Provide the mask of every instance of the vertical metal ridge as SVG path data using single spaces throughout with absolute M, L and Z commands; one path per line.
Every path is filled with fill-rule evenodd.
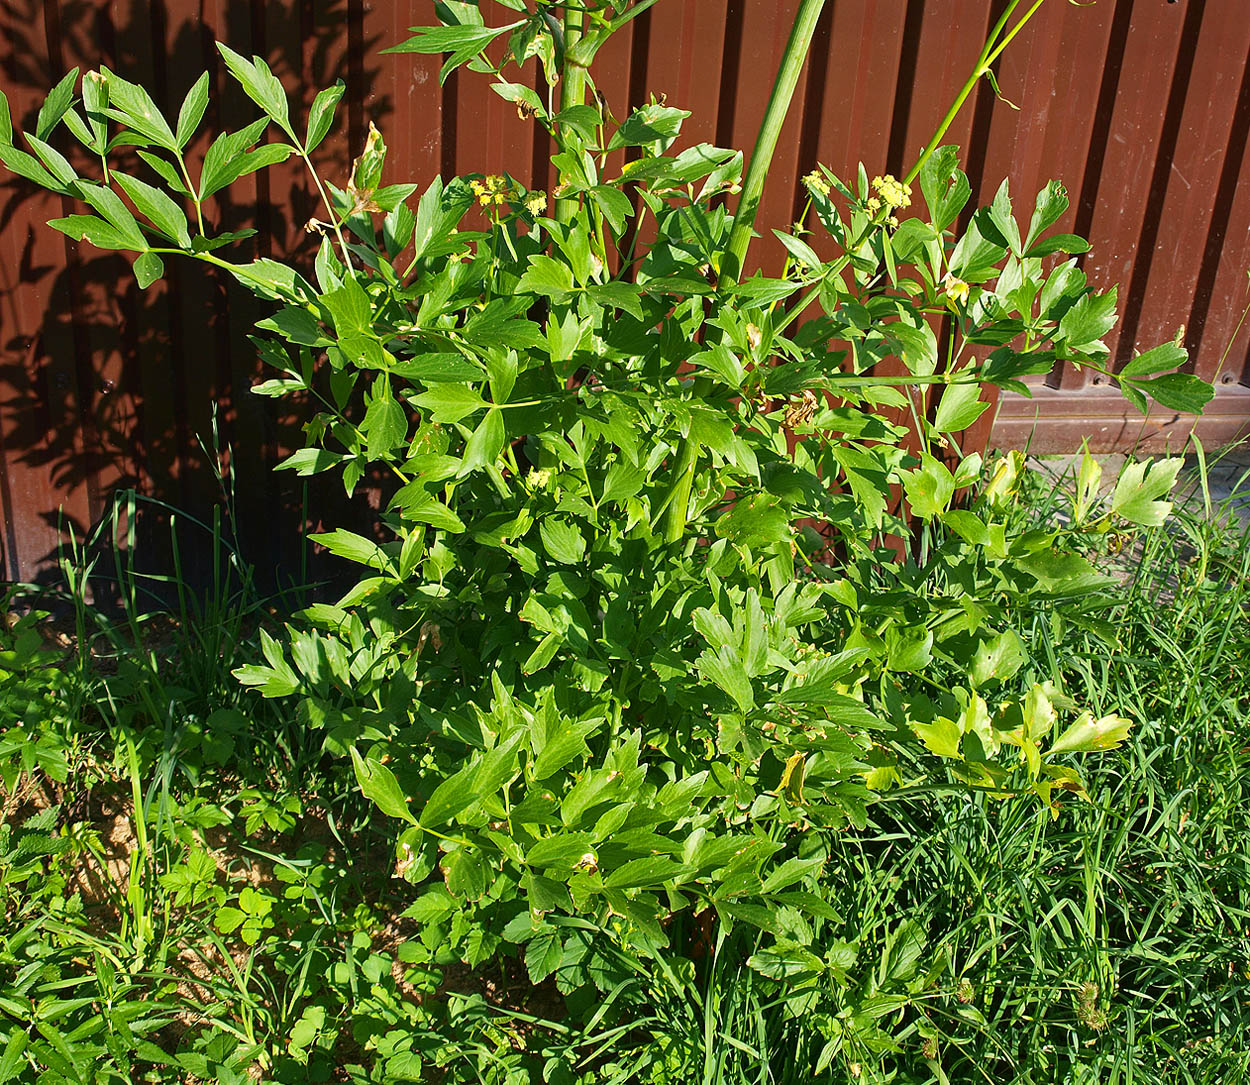
M 364 99 L 367 89 L 364 85 L 363 30 L 363 19 L 362 0 L 347 0 L 347 48 L 348 120 L 349 160 L 362 151 L 365 138 Z
M 1186 9 L 1177 49 L 1176 64 L 1167 95 L 1160 140 L 1154 149 L 1154 160 L 1145 202 L 1145 211 L 1137 241 L 1131 276 L 1120 299 L 1124 312 L 1113 364 L 1118 370 L 1132 358 L 1160 230 L 1160 221 L 1167 193 L 1168 181 L 1174 162 L 1190 77 L 1192 73 L 1204 9 L 1203 4 L 1190 4 Z
M 722 147 L 732 147 L 741 59 L 746 0 L 726 0 L 725 30 L 722 48 L 721 74 L 716 123 L 716 143 Z
M 68 342 L 74 355 L 67 359 L 57 359 L 49 355 L 49 369 L 64 366 L 64 375 L 72 396 L 73 416 L 77 421 L 77 433 L 67 433 L 52 439 L 59 441 L 65 461 L 62 477 L 67 494 L 72 494 L 77 480 L 85 490 L 87 523 L 79 526 L 88 529 L 102 503 L 97 469 L 101 444 L 92 410 L 95 398 L 95 385 L 90 342 L 81 288 L 83 262 L 78 246 L 65 235 L 61 240 L 66 259 L 63 272 L 68 288 L 65 303 L 70 318 Z M 64 53 L 65 45 L 61 29 L 58 4 L 52 0 L 44 0 L 44 24 L 50 77 L 56 81 L 66 72 Z M 60 201 L 66 215 L 79 210 L 70 198 L 62 197 Z M 76 469 L 69 462 L 72 457 L 79 459 Z M 50 481 L 55 485 L 58 481 L 54 474 Z M 71 417 L 66 411 L 65 420 Z
M 894 104 L 886 155 L 886 167 L 888 171 L 897 175 L 903 172 L 907 137 L 915 87 L 912 77 L 918 61 L 924 21 L 924 0 L 908 0 L 900 49 L 900 57 L 894 96 Z
M 440 158 L 440 170 L 445 182 L 456 174 L 458 123 L 457 103 L 459 78 L 458 72 L 452 71 L 441 87 L 442 116 Z
M 1204 242 L 1199 273 L 1187 323 L 1191 356 L 1198 360 L 1198 373 L 1208 379 L 1214 377 L 1221 344 L 1215 344 L 1209 364 L 1204 365 L 1201 351 L 1207 331 L 1212 305 L 1215 300 L 1214 291 L 1243 173 L 1243 163 L 1250 138 L 1250 54 L 1245 62 L 1223 162 L 1216 185 L 1213 203 L 1213 212 Z M 1234 370 L 1226 366 L 1226 373 L 1221 373 L 1221 380 L 1229 384 L 1250 376 L 1244 369 Z M 1235 325 L 1235 318 L 1230 324 L 1229 334 Z
M 801 178 L 814 169 L 819 161 L 819 148 L 830 65 L 833 61 L 834 43 L 832 37 L 834 13 L 838 0 L 828 0 L 816 24 L 807 64 L 806 84 L 800 100 L 802 112 L 795 172 L 796 180 L 792 204 L 792 218 L 797 219 L 802 210 L 805 199 Z
M 972 113 L 968 145 L 964 150 L 964 167 L 974 194 L 980 193 L 983 200 L 989 199 L 989 190 L 985 187 L 991 127 L 997 96 L 987 79 L 982 79 L 973 94 Z M 1006 5 L 1006 0 L 995 0 L 988 9 L 982 35 L 984 41 L 1000 17 Z M 1004 55 L 998 58 L 992 66 L 994 76 L 997 80 L 1002 74 Z M 996 190 L 1002 178 L 990 177 L 988 187 Z M 960 219 L 965 225 L 974 200 L 970 202 Z
M 1089 235 L 1097 200 L 1097 195 L 1112 125 L 1115 104 L 1127 46 L 1133 0 L 1116 0 L 1113 20 L 1094 109 L 1094 122 L 1077 202 L 1075 232 L 1084 237 Z

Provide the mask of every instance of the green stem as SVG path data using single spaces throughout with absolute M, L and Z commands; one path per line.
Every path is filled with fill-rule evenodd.
M 350 253 L 341 230 L 339 218 L 330 200 L 329 195 L 311 160 L 309 155 L 298 142 L 293 139 L 296 144 L 296 149 L 305 163 L 326 209 L 329 217 L 330 224 L 336 236 L 345 267 L 350 271 L 352 266 Z
M 201 237 L 205 236 L 204 224 L 202 214 L 202 203 L 196 194 L 197 190 L 192 182 L 183 156 L 179 152 L 178 161 L 185 182 L 195 208 L 198 228 Z
M 584 103 L 587 73 L 583 66 L 572 63 L 567 59 L 574 46 L 582 38 L 585 22 L 585 15 L 582 11 L 567 10 L 564 15 L 565 61 L 561 75 L 560 96 L 561 111 Z M 571 221 L 576 215 L 577 199 L 572 197 L 558 199 L 555 209 L 555 218 L 564 224 Z
M 742 273 L 752 234 L 752 229 L 759 207 L 765 181 L 789 107 L 810 48 L 817 22 L 826 0 L 801 0 L 750 160 L 744 181 L 740 200 L 720 271 L 720 282 L 731 286 Z
M 991 65 L 1006 48 L 1024 26 L 1032 17 L 1046 0 L 1035 0 L 1030 9 L 1021 18 L 1013 28 L 994 49 L 987 62 Z
M 752 153 L 733 227 L 719 268 L 719 282 L 726 287 L 737 281 L 745 261 L 768 170 L 815 31 L 825 0 L 801 0 Z M 678 451 L 664 511 L 664 538 L 671 543 L 682 539 L 686 528 L 692 487 L 699 454 L 698 442 L 687 436 Z M 707 392 L 697 381 L 695 388 L 696 397 Z
M 1011 0 L 990 33 L 969 77 L 962 87 L 919 158 L 904 178 L 904 183 L 909 184 L 916 178 L 925 164 L 937 148 L 974 88 L 991 70 L 992 66 L 1007 46 L 1047 0 L 1034 0 L 1031 6 L 1006 35 L 1002 35 L 1013 14 L 1020 5 L 1021 0 Z
M 667 543 L 677 542 L 683 537 L 687 524 L 690 498 L 699 451 L 698 442 L 688 436 L 682 444 L 674 470 L 668 494 L 665 500 L 664 538 Z

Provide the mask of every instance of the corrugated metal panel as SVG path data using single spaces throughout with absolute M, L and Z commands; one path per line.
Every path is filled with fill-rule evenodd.
M 1002 57 L 998 81 L 1017 112 L 982 87 L 947 137 L 967 148 L 967 168 L 979 199 L 989 199 L 1005 175 L 1026 211 L 1037 188 L 1054 175 L 1067 183 L 1074 205 L 1061 227 L 1089 233 L 1095 245 L 1084 266 L 1097 283 L 1120 282 L 1126 315 L 1116 345 L 1118 361 L 1185 328 L 1198 372 L 1213 378 L 1245 302 L 1250 249 L 1250 186 L 1239 184 L 1250 149 L 1250 23 L 1243 0 L 1109 0 L 1081 9 L 1053 0 Z M 208 435 L 214 401 L 240 477 L 235 526 L 253 553 L 289 563 L 304 494 L 266 469 L 298 433 L 297 413 L 246 393 L 259 369 L 244 336 L 261 311 L 252 297 L 201 269 L 171 264 L 166 282 L 140 293 L 119 257 L 67 242 L 42 224 L 62 211 L 61 201 L 9 180 L 0 186 L 0 498 L 5 577 L 36 576 L 58 544 L 58 515 L 81 529 L 100 516 L 112 487 L 131 483 L 193 512 L 209 508 L 219 489 L 197 440 Z M 439 58 L 378 53 L 429 17 L 429 0 L 5 0 L 0 6 L 0 83 L 27 128 L 48 86 L 69 67 L 107 65 L 147 85 L 171 115 L 195 76 L 207 66 L 217 88 L 209 124 L 255 112 L 219 64 L 214 39 L 266 57 L 300 107 L 335 77 L 347 80 L 346 122 L 316 153 L 329 172 L 343 176 L 373 120 L 387 135 L 391 176 L 425 180 L 436 172 L 507 171 L 533 184 L 547 183 L 547 138 L 476 78 L 455 76 L 439 87 Z M 901 172 L 915 156 L 964 78 L 1004 0 L 829 0 L 770 178 L 760 231 L 786 226 L 799 208 L 798 178 L 819 160 L 848 176 L 862 157 L 870 172 Z M 689 137 L 749 149 L 797 0 L 662 0 L 603 52 L 598 83 L 618 114 L 654 93 L 693 111 Z M 1190 422 L 1160 414 L 1143 425 L 1116 394 L 1077 373 L 1061 372 L 1038 382 L 1035 399 L 1004 398 L 995 423 L 987 416 L 974 441 L 1070 450 L 1087 435 L 1100 449 L 1181 440 Z M 318 209 L 305 175 L 294 161 L 231 188 L 222 225 L 257 224 L 264 253 L 308 251 L 303 225 Z M 1202 427 L 1212 440 L 1232 436 L 1250 420 L 1250 375 L 1244 338 L 1218 372 L 1219 395 Z M 314 498 L 327 519 L 347 514 L 328 487 Z M 488 20 L 513 17 L 493 0 L 483 0 Z M 775 266 L 781 248 L 766 239 L 757 252 Z

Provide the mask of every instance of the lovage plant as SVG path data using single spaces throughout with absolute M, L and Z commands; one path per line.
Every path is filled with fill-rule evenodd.
M 822 2 L 804 2 L 746 178 L 738 150 L 678 145 L 685 110 L 656 100 L 617 116 L 592 86 L 596 50 L 653 1 L 584 4 L 503 0 L 517 20 L 487 27 L 477 4 L 447 0 L 399 51 L 448 54 L 442 71 L 476 71 L 552 139 L 553 191 L 529 190 L 513 175 L 408 181 L 387 178 L 384 136 L 374 129 L 348 178 L 319 177 L 309 156 L 330 131 L 343 84 L 322 91 L 303 120 L 263 61 L 220 47 L 226 65 L 263 114 L 187 161 L 209 94 L 205 75 L 170 124 L 144 89 L 107 70 L 65 77 L 40 112 L 26 153 L 0 128 L 0 158 L 14 171 L 87 207 L 50 225 L 100 247 L 131 251 L 143 287 L 176 255 L 221 267 L 274 306 L 252 341 L 277 374 L 254 391 L 307 401 L 306 445 L 279 466 L 303 475 L 339 471 L 349 492 L 376 466 L 388 479 L 375 531 L 335 530 L 313 538 L 361 570 L 344 598 L 308 608 L 238 677 L 268 697 L 285 699 L 395 826 L 396 872 L 417 887 L 407 916 L 421 926 L 410 962 L 487 961 L 517 943 L 534 982 L 552 975 L 566 994 L 609 982 L 613 950 L 644 958 L 670 947 L 696 956 L 735 931 L 752 931 L 753 965 L 798 1000 L 831 987 L 859 1007 L 937 982 L 940 968 L 919 972 L 914 938 L 886 948 L 904 963 L 856 970 L 860 947 L 823 872 L 833 832 L 865 825 L 875 799 L 920 783 L 1039 798 L 1042 811 L 1084 791 L 1073 755 L 1118 745 L 1131 722 L 1089 712 L 1044 677 L 1008 620 L 1017 610 L 1071 611 L 1106 584 L 1076 545 L 1091 530 L 1161 521 L 1180 461 L 1130 467 L 1098 513 L 1092 466 L 1080 515 L 1065 528 L 1026 529 L 1012 507 L 1024 460 L 961 454 L 958 437 L 987 409 L 986 385 L 1019 392 L 1058 361 L 1107 374 L 1134 403 L 1199 409 L 1209 393 L 1169 343 L 1112 372 L 1104 339 L 1115 321 L 1116 293 L 1091 287 L 1074 257 L 1087 243 L 1051 230 L 1069 204 L 1053 181 L 1019 221 L 1005 182 L 990 205 L 967 215 L 970 185 L 940 133 L 906 179 L 812 172 L 800 228 L 776 235 L 787 252 L 782 275 L 748 274 L 754 208 Z M 213 233 L 213 196 L 242 175 L 294 155 L 308 163 L 325 208 L 307 264 L 242 256 L 243 235 Z M 872 1010 L 830 1023 L 824 1062 L 890 1049 Z M 1039 5 L 1012 24 L 1013 0 L 979 59 L 971 87 Z M 53 145 L 64 127 L 90 154 L 66 156 Z M 507 73 L 540 64 L 547 94 Z

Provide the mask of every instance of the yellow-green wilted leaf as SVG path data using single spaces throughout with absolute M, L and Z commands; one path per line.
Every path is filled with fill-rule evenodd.
M 1047 752 L 1047 757 L 1062 753 L 1103 751 L 1116 748 L 1124 742 L 1132 726 L 1132 720 L 1115 715 L 1108 715 L 1095 720 L 1091 712 L 1086 711 L 1065 731 Z
M 940 757 L 963 759 L 959 748 L 962 736 L 959 726 L 953 721 L 945 717 L 938 717 L 932 724 L 914 723 L 912 728 L 930 752 Z

